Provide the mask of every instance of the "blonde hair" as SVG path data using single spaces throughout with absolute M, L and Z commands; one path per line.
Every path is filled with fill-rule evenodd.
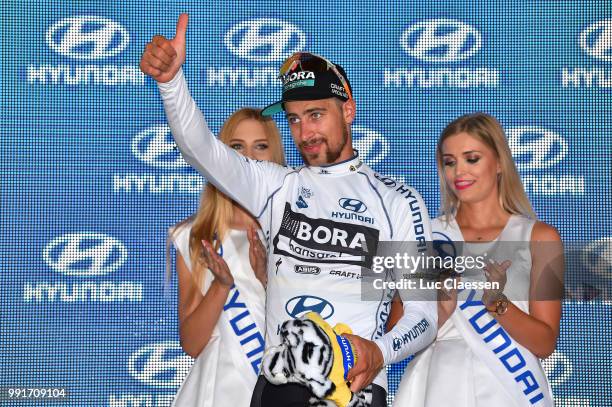
M 234 202 L 209 182 L 201 195 L 199 207 L 196 213 L 172 227 L 169 232 L 167 247 L 167 281 L 171 277 L 170 252 L 170 240 L 179 233 L 182 228 L 191 223 L 191 229 L 189 239 L 189 254 L 191 261 L 192 275 L 197 286 L 202 289 L 204 270 L 204 264 L 200 261 L 202 250 L 202 240 L 208 240 L 217 251 L 227 233 L 234 213 Z M 224 123 L 219 134 L 219 140 L 227 145 L 232 138 L 239 124 L 245 120 L 255 120 L 262 124 L 268 141 L 268 147 L 272 152 L 272 161 L 281 165 L 285 165 L 285 160 L 282 142 L 279 130 L 272 119 L 261 115 L 261 110 L 252 108 L 242 108 L 233 113 Z
M 495 118 L 485 113 L 478 112 L 459 117 L 448 124 L 439 137 L 436 150 L 436 159 L 440 186 L 441 204 L 440 212 L 447 218 L 455 213 L 459 206 L 459 200 L 453 191 L 449 188 L 444 176 L 443 154 L 442 150 L 443 142 L 450 137 L 462 133 L 466 133 L 476 138 L 492 149 L 499 162 L 501 171 L 498 177 L 498 191 L 500 204 L 504 210 L 511 214 L 522 215 L 536 220 L 536 215 L 526 194 L 520 177 L 514 161 L 502 127 Z

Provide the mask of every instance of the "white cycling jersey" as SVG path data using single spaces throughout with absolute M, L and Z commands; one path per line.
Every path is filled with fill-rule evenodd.
M 266 313 L 266 347 L 280 344 L 279 329 L 285 320 L 303 315 L 306 311 L 316 311 L 332 325 L 339 322 L 347 323 L 356 335 L 372 340 L 381 348 L 385 364 L 397 362 L 422 349 L 435 339 L 437 328 L 437 307 L 435 302 L 413 301 L 404 297 L 404 315 L 390 332 L 384 333 L 392 294 L 386 293 L 377 301 L 363 301 L 361 295 L 361 267 L 365 265 L 364 260 L 373 256 L 380 241 L 416 241 L 425 246 L 425 241 L 431 241 L 431 230 L 426 206 L 416 190 L 378 175 L 355 155 L 351 160 L 323 167 L 306 166 L 291 168 L 246 158 L 221 142 L 211 133 L 202 114 L 191 97 L 182 70 L 172 80 L 159 86 L 169 124 L 176 142 L 185 160 L 223 192 L 240 204 L 257 218 L 269 243 Z M 386 388 L 386 377 L 384 368 L 374 382 Z

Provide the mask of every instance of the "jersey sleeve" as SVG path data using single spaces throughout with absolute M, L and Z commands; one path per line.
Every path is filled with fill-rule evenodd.
M 403 303 L 404 314 L 390 332 L 375 340 L 382 352 L 385 365 L 398 362 L 428 346 L 435 338 L 437 334 L 437 310 L 436 293 L 432 290 L 399 290 Z M 423 253 L 427 255 L 432 237 L 430 221 L 425 203 L 419 193 L 413 188 L 407 187 L 406 192 L 397 197 L 392 214 L 394 230 L 392 240 L 398 242 L 410 242 L 405 246 L 411 249 L 410 255 L 419 256 Z M 395 270 L 393 276 L 396 281 L 402 278 L 403 274 L 400 270 Z
M 237 202 L 255 216 L 259 217 L 272 193 L 281 186 L 284 178 L 291 170 L 274 163 L 251 160 L 241 155 L 215 137 L 209 129 L 202 113 L 198 108 L 190 94 L 182 68 L 173 79 L 166 83 L 157 83 L 163 100 L 167 119 L 175 141 L 185 160 L 189 164 L 220 190 Z

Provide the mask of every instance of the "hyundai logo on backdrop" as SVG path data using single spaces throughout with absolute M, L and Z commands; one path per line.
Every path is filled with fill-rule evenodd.
M 43 255 L 45 261 L 54 271 L 71 276 L 98 276 L 112 273 L 123 265 L 127 257 L 127 251 L 124 245 L 116 239 L 105 234 L 92 232 L 67 234 L 57 237 L 46 246 Z
M 71 85 L 75 86 L 94 85 L 105 85 L 109 86 L 124 85 L 144 85 L 145 76 L 136 65 L 120 65 L 116 63 L 116 58 L 124 52 L 130 43 L 130 36 L 127 30 L 119 23 L 106 17 L 90 15 L 82 15 L 69 17 L 56 21 L 48 28 L 44 37 L 46 46 L 65 59 L 60 63 L 30 64 L 26 69 L 27 82 L 31 84 L 50 85 Z M 111 58 L 115 63 L 107 62 Z
M 156 388 L 155 392 L 150 391 L 135 393 L 113 393 L 109 395 L 108 405 L 112 407 L 131 406 L 167 407 L 171 405 L 177 389 L 185 379 L 193 363 L 192 358 L 184 354 L 178 341 L 169 341 L 146 345 L 131 354 L 128 360 L 127 369 L 132 378 L 142 385 L 151 388 Z
M 167 341 L 169 342 L 155 343 L 144 346 L 132 354 L 128 361 L 128 369 L 131 376 L 138 381 L 151 387 L 164 388 L 178 388 L 186 376 L 194 360 L 184 353 L 178 341 Z
M 500 84 L 500 73 L 498 69 L 490 67 L 477 67 L 472 64 L 467 65 L 463 63 L 478 53 L 483 45 L 483 37 L 480 31 L 471 25 L 454 19 L 441 18 L 421 21 L 408 26 L 400 36 L 399 43 L 403 51 L 413 60 L 408 62 L 413 66 L 396 68 L 388 67 L 384 69 L 383 87 L 451 88 L 496 87 Z M 460 67 L 456 65 L 463 62 Z
M 52 239 L 43 250 L 42 257 L 49 268 L 64 276 L 64 278 L 54 278 L 44 281 L 27 281 L 23 286 L 23 302 L 54 302 L 73 303 L 96 302 L 141 302 L 143 297 L 143 284 L 139 282 L 112 279 L 100 280 L 100 277 L 107 277 L 121 268 L 127 260 L 127 250 L 124 244 L 114 237 L 98 232 L 80 232 L 65 234 Z
M 205 74 L 207 85 L 213 87 L 235 86 L 246 87 L 265 87 L 273 85 L 277 86 L 281 84 L 278 79 L 280 64 L 283 60 L 295 52 L 301 51 L 306 45 L 306 35 L 298 26 L 288 21 L 274 18 L 258 18 L 238 22 L 230 27 L 223 37 L 223 43 L 230 54 L 238 58 L 238 62 L 247 61 L 249 65 L 240 65 L 208 67 Z
M 579 43 L 582 49 L 589 55 L 597 59 L 608 62 L 612 62 L 612 20 L 603 20 L 592 24 L 582 31 L 579 38 Z
M 526 190 L 533 195 L 553 196 L 569 194 L 574 195 L 585 195 L 585 178 L 571 174 L 563 175 L 548 169 L 555 168 L 567 157 L 569 147 L 567 141 L 560 135 L 550 130 L 534 126 L 521 126 L 519 127 L 512 127 L 507 130 L 508 143 L 518 168 L 522 173 L 522 179 Z
M 404 31 L 400 39 L 400 43 L 402 47 L 407 53 L 415 58 L 426 62 L 441 63 L 461 61 L 467 59 L 479 51 L 482 44 L 482 38 L 480 33 L 476 29 L 469 25 L 455 20 L 445 19 L 437 19 L 424 21 L 413 25 Z
M 224 36 L 224 44 L 234 55 L 247 60 L 255 62 L 281 62 L 289 56 L 298 51 L 302 50 L 306 42 L 305 34 L 295 25 L 283 20 L 268 18 L 261 18 L 259 19 L 243 21 L 233 26 Z
M 58 21 L 47 30 L 46 37 L 46 42 L 48 46 L 60 54 L 70 58 L 85 60 L 92 60 L 108 58 L 120 54 L 127 46 L 130 40 L 128 31 L 118 23 L 107 18 L 96 16 L 79 16 L 68 18 Z
M 370 166 L 374 166 L 384 160 L 387 156 L 390 150 L 389 142 L 387 140 L 383 135 L 368 128 L 361 126 L 353 126 L 352 130 L 353 144 L 354 148 L 358 151 L 361 159 Z
M 512 128 L 508 132 L 508 139 L 509 145 L 519 170 L 539 170 L 549 168 L 557 164 L 563 160 L 567 154 L 568 148 L 567 142 L 558 134 L 543 128 L 528 126 Z
M 563 67 L 561 73 L 561 81 L 562 87 L 585 88 L 598 88 L 607 89 L 612 88 L 612 52 L 612 19 L 608 19 L 595 22 L 589 25 L 580 32 L 577 39 L 577 44 L 586 55 L 590 56 L 588 65 L 577 67 Z
M 173 140 L 169 126 L 165 124 L 156 124 L 136 134 L 131 141 L 131 154 L 149 169 L 149 171 L 134 171 L 127 173 L 113 173 L 113 192 L 126 194 L 135 193 L 144 193 L 156 195 L 177 193 L 182 194 L 200 194 L 204 186 L 204 180 L 200 175 L 195 173 L 185 161 Z
M 139 159 L 150 166 L 155 168 L 172 169 L 188 167 L 189 166 L 184 160 L 173 140 L 169 126 L 166 124 L 159 124 L 151 127 L 139 133 L 133 138 L 131 146 L 133 154 Z

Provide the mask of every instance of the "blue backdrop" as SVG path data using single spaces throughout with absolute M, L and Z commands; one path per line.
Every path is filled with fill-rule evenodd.
M 603 295 L 612 275 L 611 159 L 612 15 L 608 1 L 369 2 L 301 1 L 237 2 L 226 3 L 123 0 L 119 2 L 2 1 L 2 126 L 1 149 L 2 245 L 0 356 L 1 384 L 6 398 L 7 387 L 65 387 L 69 397 L 58 405 L 91 406 L 168 406 L 191 362 L 178 345 L 175 283 L 164 291 L 166 229 L 195 211 L 204 180 L 185 164 L 173 146 L 156 85 L 138 70 L 139 57 L 153 34 L 173 36 L 179 12 L 189 12 L 187 76 L 193 94 L 215 131 L 226 117 L 240 106 L 263 106 L 278 98 L 281 89 L 275 79 L 280 61 L 296 50 L 311 50 L 342 64 L 350 77 L 359 109 L 353 137 L 361 154 L 374 169 L 418 188 L 433 215 L 440 204 L 433 152 L 437 136 L 448 121 L 466 112 L 485 111 L 498 117 L 505 128 L 528 193 L 540 218 L 558 228 L 564 240 L 587 247 L 568 264 L 568 275 L 594 269 L 598 281 L 571 293 L 565 302 L 561 335 L 556 351 L 545 363 L 558 406 L 611 406 L 611 302 Z M 290 164 L 301 164 L 283 119 L 279 120 Z M 390 367 L 390 401 L 400 378 L 404 365 Z M 54 404 L 52 400 L 21 400 L 18 405 Z

